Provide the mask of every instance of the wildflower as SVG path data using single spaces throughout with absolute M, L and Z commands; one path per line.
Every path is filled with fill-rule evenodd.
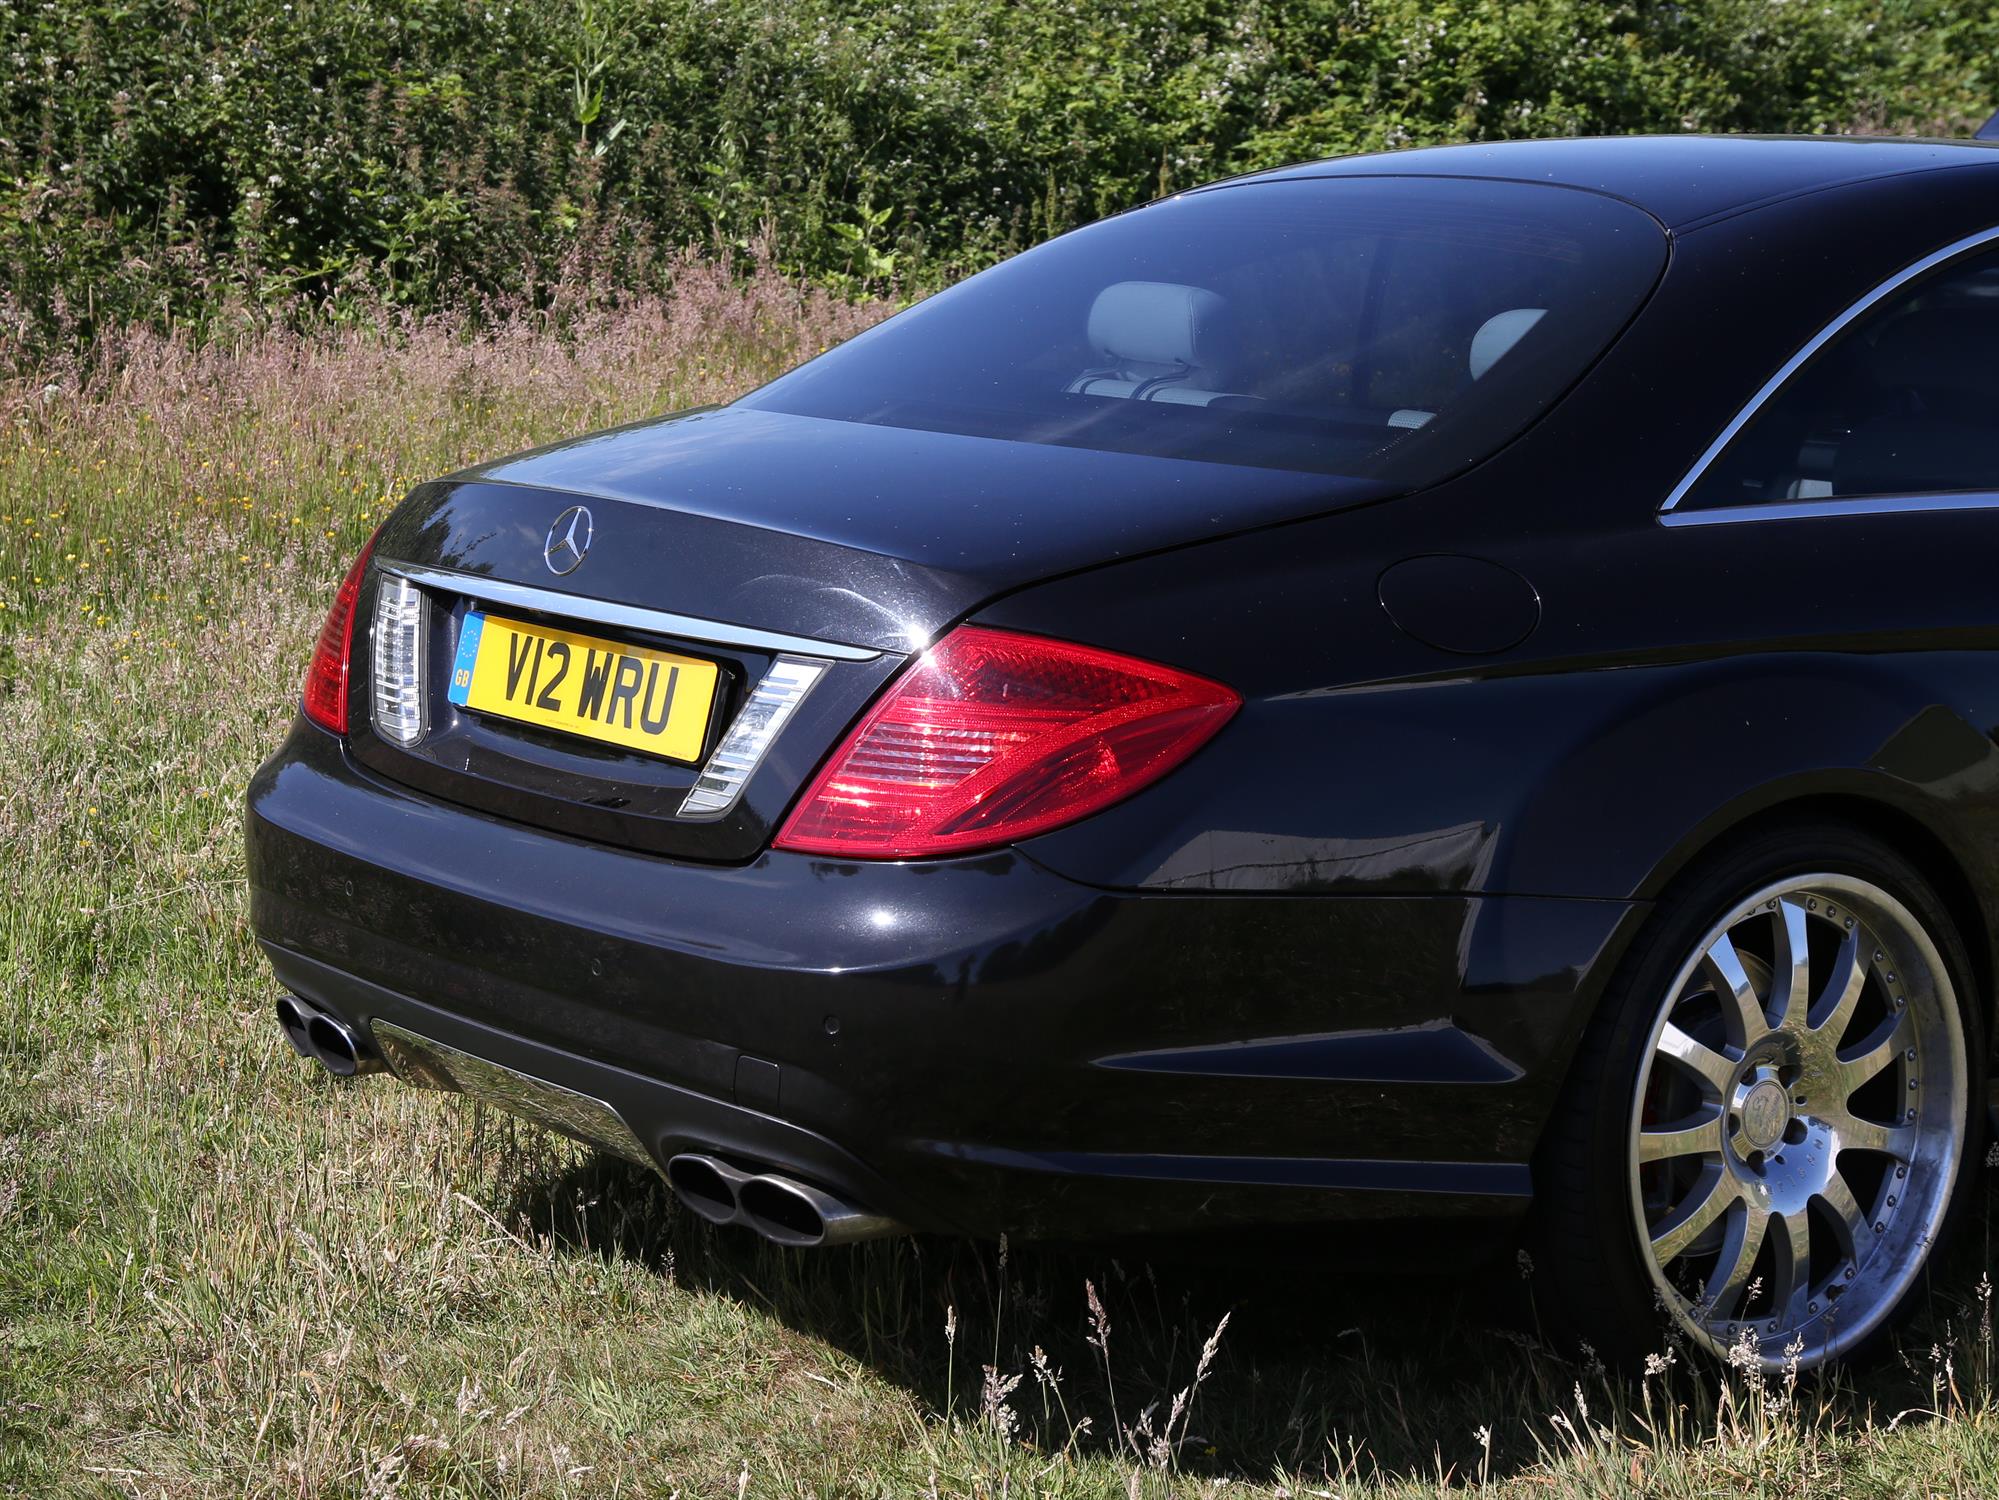
M 1164 1469 L 1170 1462 L 1175 1445 L 1173 1435 L 1176 1424 L 1180 1427 L 1180 1443 L 1187 1441 L 1193 1399 L 1207 1377 L 1230 1318 L 1230 1314 L 1224 1314 L 1214 1332 L 1204 1344 L 1192 1382 L 1174 1398 L 1157 1442 L 1153 1445 L 1152 1456 L 1156 1465 Z
M 1745 1372 L 1754 1371 L 1760 1368 L 1760 1354 L 1753 1330 L 1745 1326 L 1728 1350 L 1727 1359 L 1730 1366 L 1736 1370 Z
M 983 1368 L 983 1380 L 981 1398 L 981 1418 L 993 1426 L 1002 1438 L 1012 1439 L 1018 1425 L 1018 1416 L 1007 1404 L 1008 1399 L 1021 1382 L 1022 1377 L 1018 1374 L 1002 1377 L 996 1366 L 986 1364 Z
M 1782 1406 L 1788 1406 L 1795 1391 L 1805 1345 L 1804 1334 L 1800 1332 L 1785 1346 Z
M 1060 1385 L 1061 1373 L 1059 1368 L 1053 1367 L 1043 1348 L 1038 1344 L 1033 1347 L 1030 1356 L 1030 1364 L 1039 1385 L 1046 1389 L 1053 1389 Z
M 1089 1311 L 1092 1331 L 1087 1337 L 1087 1343 L 1107 1354 L 1108 1336 L 1110 1328 L 1108 1318 L 1093 1282 L 1086 1279 L 1086 1299 Z

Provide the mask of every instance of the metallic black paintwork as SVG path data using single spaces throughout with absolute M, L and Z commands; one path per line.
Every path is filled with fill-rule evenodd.
M 1843 137 L 1662 136 L 1559 139 L 1418 148 L 1300 164 L 1254 175 L 1259 178 L 1402 175 L 1485 177 L 1556 184 L 1605 193 L 1645 208 L 1669 228 L 1684 232 L 1726 217 L 1829 189 L 1958 168 L 1990 168 L 1993 159 L 1984 148 L 1956 141 Z
M 1377 581 L 1377 598 L 1388 616 L 1401 631 L 1424 644 L 1455 655 L 1493 655 L 1520 644 L 1539 623 L 1541 610 L 1538 592 L 1522 575 L 1486 559 L 1449 554 L 1432 554 L 1405 559 L 1384 570 Z
M 1745 820 L 1807 805 L 1839 808 L 1896 838 L 1953 899 L 1989 990 L 1999 875 L 1999 514 L 1963 512 L 1663 529 L 1657 506 L 1746 397 L 1827 319 L 1897 268 L 1999 221 L 1999 152 L 1947 143 L 1661 142 L 1459 147 L 1296 170 L 1493 173 L 1629 196 L 1678 230 L 1660 289 L 1592 374 L 1510 448 L 1455 481 L 1397 500 L 1253 487 L 1245 524 L 1207 523 L 1179 491 L 1147 529 L 1053 513 L 1048 459 L 984 444 L 968 507 L 938 503 L 954 460 L 926 434 L 835 466 L 840 505 L 798 513 L 828 482 L 806 441 L 757 450 L 755 495 L 732 493 L 726 466 L 697 461 L 698 502 L 660 473 L 599 482 L 571 456 L 511 470 L 562 492 L 476 478 L 421 490 L 383 538 L 386 555 L 534 576 L 542 526 L 574 492 L 601 495 L 629 542 L 560 586 L 897 650 L 962 618 L 1089 641 L 1211 674 L 1244 692 L 1244 711 L 1190 764 L 1129 802 L 1007 853 L 894 867 L 760 853 L 789 796 L 894 659 L 816 722 L 726 844 L 675 853 L 735 860 L 727 869 L 576 840 L 517 786 L 478 813 L 462 783 L 424 779 L 363 738 L 352 754 L 302 725 L 251 789 L 253 920 L 281 955 L 280 973 L 308 994 L 536 1056 L 571 1081 L 600 1076 L 650 1135 L 790 1165 L 921 1226 L 1042 1232 L 1517 1210 L 1534 1146 L 1593 1000 L 1656 891 L 1695 852 Z M 1540 605 L 1534 628 L 1502 645 L 1506 598 L 1395 597 L 1397 564 L 1446 552 L 1522 578 Z M 778 1117 L 730 1101 L 742 1054 L 782 1065 Z M 693 428 L 648 435 L 653 457 Z
M 548 494 L 621 501 L 614 554 L 568 585 L 629 603 L 674 598 L 677 611 L 902 652 L 921 645 L 964 610 L 993 595 L 1061 572 L 1380 496 L 1383 487 L 1328 476 L 1161 459 L 727 408 L 628 426 L 473 470 L 446 495 L 415 502 L 433 510 L 420 524 L 450 528 L 431 538 L 402 533 L 383 539 L 389 555 L 416 561 L 455 555 L 464 565 L 540 575 Z M 495 482 L 541 492 L 533 509 L 517 514 L 489 492 Z
M 1552 1060 L 1567 1053 L 1585 986 L 1631 910 L 1621 903 L 1416 897 L 1375 901 L 1258 901 L 1110 893 L 1065 880 L 1018 853 L 909 864 L 841 864 L 775 852 L 728 871 L 612 849 L 456 808 L 372 777 L 323 732 L 303 723 L 250 788 L 252 921 L 288 984 L 346 1013 L 385 1017 L 465 1047 L 443 1014 L 558 1053 L 559 1083 L 630 1071 L 665 1086 L 620 1100 L 648 1144 L 770 1153 L 923 1228 L 1077 1233 L 1354 1214 L 1503 1214 L 1518 1209 Z M 743 1054 L 779 1064 L 781 1130 L 739 1118 L 733 1094 Z M 1257 1045 L 1254 1090 L 1211 1055 L 1248 1039 Z M 1098 1198 L 1065 1175 L 1124 1183 Z M 1185 1193 L 1135 1186 L 1185 1182 Z
M 1382 486 L 1332 478 L 884 428 L 762 412 L 727 410 L 689 413 L 577 439 L 417 488 L 381 532 L 376 559 L 513 580 L 696 617 L 876 649 L 879 661 L 836 664 L 817 685 L 736 808 L 717 821 L 683 822 L 675 814 L 698 772 L 642 755 L 454 710 L 444 697 L 459 610 L 434 612 L 430 653 L 432 729 L 413 751 L 382 742 L 369 729 L 365 672 L 351 682 L 356 756 L 384 774 L 480 808 L 591 838 L 707 861 L 742 861 L 763 848 L 806 775 L 904 657 L 986 599 L 1055 573 L 1172 546 L 1252 524 L 1379 498 Z M 591 504 L 598 543 L 575 574 L 554 578 L 541 561 L 547 525 L 580 494 Z M 725 723 L 771 655 L 654 639 L 718 661 L 726 674 L 720 714 Z M 372 584 L 359 602 L 363 621 L 374 607 Z

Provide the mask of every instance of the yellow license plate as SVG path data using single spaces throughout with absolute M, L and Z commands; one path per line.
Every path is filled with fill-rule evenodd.
M 627 645 L 473 611 L 465 615 L 449 691 L 450 702 L 472 709 L 690 763 L 701 761 L 718 685 L 719 672 L 715 664 L 662 651 Z

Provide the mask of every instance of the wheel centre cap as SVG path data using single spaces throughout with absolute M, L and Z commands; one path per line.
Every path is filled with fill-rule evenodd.
M 1773 1080 L 1766 1079 L 1749 1086 L 1740 1096 L 1737 1106 L 1743 1135 L 1756 1150 L 1767 1150 L 1781 1140 L 1790 1120 L 1790 1103 L 1785 1087 Z

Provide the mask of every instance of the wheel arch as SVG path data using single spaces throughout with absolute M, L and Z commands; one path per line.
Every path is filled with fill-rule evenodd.
M 1999 948 L 1995 948 L 1995 926 L 1964 859 L 1941 832 L 1902 800 L 1885 794 L 1887 787 L 1865 786 L 1831 790 L 1812 788 L 1750 798 L 1716 816 L 1668 853 L 1651 872 L 1637 893 L 1643 900 L 1656 900 L 1684 870 L 1720 847 L 1789 825 L 1838 824 L 1866 833 L 1895 849 L 1928 879 L 1957 927 L 1972 965 L 1976 996 L 1970 1009 L 1982 1044 L 1990 1051 L 1999 1016 L 1995 1014 L 1995 974 L 1999 974 Z
M 1781 823 L 1832 822 L 1870 833 L 1901 853 L 1928 878 L 1959 928 L 1973 965 L 1979 1027 L 1989 1035 L 1999 968 L 1999 748 L 1986 728 L 1999 702 L 1999 673 L 1983 654 L 1788 652 L 1738 655 L 1636 671 L 1558 674 L 1535 705 L 1546 752 L 1517 762 L 1512 805 L 1503 805 L 1488 877 L 1492 890 L 1573 895 L 1649 904 L 1658 900 L 1690 865 L 1725 843 Z

